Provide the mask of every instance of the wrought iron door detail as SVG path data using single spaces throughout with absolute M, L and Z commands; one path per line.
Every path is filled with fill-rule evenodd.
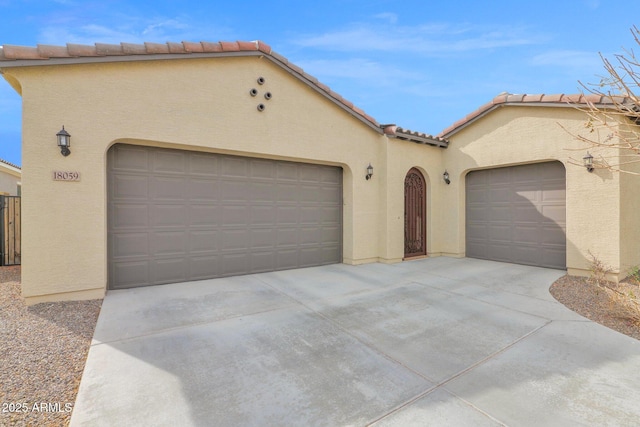
M 412 168 L 407 174 L 405 180 L 405 257 L 411 257 L 415 256 L 426 255 L 426 187 L 424 178 L 419 170 Z

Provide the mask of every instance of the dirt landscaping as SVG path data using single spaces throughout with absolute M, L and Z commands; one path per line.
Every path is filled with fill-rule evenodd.
M 0 388 L 0 425 L 15 426 L 31 425 L 46 426 L 63 426 L 68 425 L 101 305 L 101 300 L 74 302 L 47 303 L 26 307 L 20 295 L 20 266 L 0 267 Z M 550 287 L 551 294 L 561 303 L 585 317 L 627 335 L 640 340 L 640 323 L 631 318 L 628 310 L 621 305 L 619 300 L 612 299 L 607 291 L 583 278 L 563 276 Z M 640 287 L 633 283 L 623 283 L 615 287 L 624 294 L 630 293 L 640 294 Z
M 621 333 L 640 340 L 640 320 L 638 306 L 633 306 L 632 297 L 637 301 L 640 294 L 640 285 L 628 279 L 618 284 L 608 282 L 599 286 L 591 280 L 585 278 L 572 276 L 563 276 L 550 286 L 550 293 L 560 302 L 570 309 L 587 318 Z

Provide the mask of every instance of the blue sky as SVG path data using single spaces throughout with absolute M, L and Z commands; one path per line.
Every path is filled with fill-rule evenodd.
M 145 42 L 263 40 L 274 49 L 383 123 L 395 123 L 405 128 L 435 134 L 504 91 L 515 93 L 575 93 L 581 91 L 578 82 L 597 82 L 603 71 L 599 53 L 609 57 L 635 45 L 629 28 L 640 23 L 640 0 L 503 0 L 393 1 L 389 0 L 253 1 L 156 0 L 152 1 L 0 0 L 0 44 L 34 46 L 38 44 Z M 21 99 L 4 80 L 0 78 L 0 158 L 20 165 Z

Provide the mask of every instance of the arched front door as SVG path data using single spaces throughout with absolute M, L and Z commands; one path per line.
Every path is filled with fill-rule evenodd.
M 405 180 L 405 247 L 404 254 L 405 258 L 426 255 L 426 187 L 425 180 L 421 172 L 415 168 L 411 168 L 407 174 Z

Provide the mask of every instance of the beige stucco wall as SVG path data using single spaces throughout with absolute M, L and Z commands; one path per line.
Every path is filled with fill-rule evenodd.
M 565 107 L 504 106 L 479 119 L 473 124 L 450 137 L 451 144 L 444 154 L 444 163 L 452 177 L 451 189 L 443 195 L 443 209 L 450 209 L 452 221 L 443 223 L 444 234 L 450 236 L 442 251 L 464 254 L 465 246 L 465 176 L 469 171 L 485 168 L 555 160 L 563 162 L 566 172 L 566 208 L 567 266 L 569 274 L 588 275 L 590 252 L 617 271 L 620 269 L 623 251 L 620 243 L 621 235 L 621 217 L 619 199 L 622 181 L 620 175 L 599 169 L 589 174 L 581 164 L 587 149 L 585 145 L 572 136 L 584 132 L 585 115 L 574 109 Z
M 99 297 L 104 293 L 107 281 L 106 228 L 106 154 L 111 144 L 121 142 L 337 165 L 344 169 L 344 262 L 353 264 L 382 260 L 398 261 L 403 257 L 403 231 L 398 230 L 403 211 L 402 203 L 385 204 L 381 201 L 391 193 L 395 200 L 402 191 L 407 165 L 387 153 L 388 138 L 367 126 L 274 64 L 258 57 L 245 57 L 78 65 L 11 69 L 6 72 L 20 84 L 23 100 L 23 294 L 30 303 L 48 300 Z M 71 155 L 63 158 L 56 144 L 55 135 L 63 124 L 71 136 Z M 438 153 L 441 149 L 406 142 L 394 141 L 403 146 L 409 156 L 427 158 L 426 151 Z M 52 171 L 78 171 L 81 175 L 80 182 L 53 182 Z M 386 187 L 385 175 L 387 166 L 393 170 L 396 188 Z M 374 177 L 368 182 L 364 177 L 368 163 L 374 165 Z M 393 231 L 381 233 L 389 217 L 394 217 Z M 249 90 L 255 87 L 261 92 L 257 97 L 250 97 Z M 255 82 L 260 75 L 267 80 L 262 87 Z M 274 95 L 268 102 L 262 96 L 267 90 Z M 267 109 L 258 113 L 256 106 L 262 101 Z
M 14 196 L 18 195 L 17 193 L 18 185 L 21 181 L 21 174 L 16 169 L 2 163 L 0 163 L 0 195 L 7 195 Z

